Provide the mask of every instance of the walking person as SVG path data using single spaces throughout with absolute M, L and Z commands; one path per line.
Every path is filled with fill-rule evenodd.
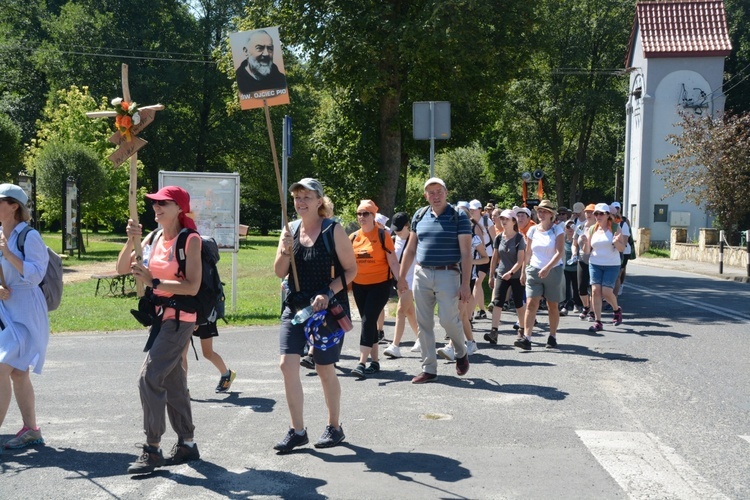
M 314 178 L 304 178 L 290 186 L 295 209 L 300 221 L 290 234 L 286 229 L 282 231 L 274 264 L 274 272 L 280 279 L 289 275 L 290 295 L 281 317 L 280 338 L 280 365 L 291 423 L 288 433 L 273 448 L 280 453 L 286 453 L 309 442 L 303 416 L 304 397 L 300 374 L 300 360 L 307 340 L 305 329 L 312 326 L 314 315 L 305 322 L 294 324 L 293 318 L 297 312 L 311 306 L 314 312 L 327 311 L 334 297 L 348 317 L 349 311 L 347 284 L 357 275 L 357 266 L 352 246 L 341 226 L 325 216 L 331 212 L 330 201 L 324 194 L 322 185 Z M 342 335 L 337 342 L 333 340 L 323 348 L 313 348 L 314 366 L 320 380 L 328 413 L 326 429 L 314 446 L 321 448 L 337 446 L 345 437 L 340 421 L 340 408 L 341 388 L 333 365 L 339 360 L 343 339 Z M 299 285 L 299 291 L 292 275 L 291 258 L 294 259 Z M 332 323 L 336 320 L 328 313 L 326 321 Z
M 390 235 L 385 234 L 385 229 L 376 224 L 375 219 L 378 208 L 372 200 L 361 200 L 356 213 L 360 229 L 350 235 L 357 266 L 357 272 L 352 285 L 352 292 L 361 317 L 360 354 L 358 364 L 351 373 L 361 379 L 381 371 L 378 353 L 379 336 L 378 319 L 388 301 L 392 287 L 392 278 L 399 276 L 399 264 L 394 251 L 394 244 Z M 372 360 L 366 367 L 368 358 Z
M 582 236 L 586 235 L 588 231 L 596 222 L 594 215 L 595 204 L 588 204 L 584 210 L 584 222 L 576 226 L 575 239 L 572 245 L 572 251 L 574 255 L 578 255 L 578 263 L 577 276 L 579 289 L 578 290 L 580 299 L 583 307 L 578 317 L 582 320 L 594 321 L 595 317 L 593 311 L 591 310 L 590 295 L 589 253 L 584 252 L 583 247 L 583 240 Z
M 405 277 L 408 287 L 403 293 L 399 293 L 393 341 L 382 353 L 391 358 L 401 358 L 400 346 L 407 320 L 416 337 L 418 330 L 413 292 L 413 284 L 415 264 L 414 260 Z M 408 214 L 400 212 L 394 215 L 391 228 L 394 235 L 394 251 L 400 267 L 405 247 L 411 237 Z M 410 351 L 419 352 L 420 348 L 418 338 Z
M 4 448 L 12 449 L 45 443 L 41 431 L 37 424 L 34 388 L 31 381 L 30 372 L 41 374 L 45 361 L 50 332 L 47 305 L 42 291 L 39 285 L 45 275 L 49 259 L 47 251 L 40 234 L 34 230 L 27 231 L 23 253 L 18 247 L 19 233 L 27 227 L 30 219 L 30 213 L 26 205 L 28 198 L 22 187 L 4 182 L 0 187 L 0 262 L 1 266 L 0 309 L 0 428 L 4 422 L 13 393 L 21 414 L 22 426 L 15 436 L 4 443 Z
M 422 372 L 412 379 L 412 383 L 419 384 L 435 381 L 437 377 L 437 358 L 434 325 L 434 310 L 437 303 L 440 322 L 455 347 L 456 371 L 460 377 L 470 370 L 465 338 L 459 316 L 459 301 L 468 302 L 470 294 L 471 258 L 471 224 L 468 217 L 447 203 L 448 192 L 443 179 L 434 177 L 427 180 L 424 186 L 424 195 L 429 204 L 416 212 L 412 220 L 412 230 L 415 234 L 407 244 L 400 271 L 399 292 L 403 293 L 407 288 L 405 275 L 416 258 L 414 290 L 422 365 Z
M 514 342 L 515 346 L 525 350 L 530 350 L 532 330 L 535 323 L 537 310 L 543 296 L 547 301 L 550 330 L 546 348 L 557 348 L 556 334 L 559 323 L 559 317 L 558 303 L 564 299 L 564 281 L 563 270 L 564 240 L 563 229 L 559 224 L 555 224 L 556 209 L 550 200 L 542 200 L 536 209 L 539 220 L 538 224 L 530 228 L 526 236 L 529 243 L 527 247 L 525 283 L 527 301 L 524 322 L 524 337 Z
M 164 465 L 175 465 L 200 458 L 198 446 L 194 441 L 194 428 L 186 375 L 181 360 L 195 326 L 196 314 L 181 310 L 171 305 L 156 305 L 156 319 L 149 337 L 150 346 L 139 377 L 139 389 L 143 414 L 143 423 L 146 442 L 142 447 L 142 454 L 128 469 L 128 473 L 135 474 L 148 473 Z M 189 233 L 185 246 L 186 259 L 184 276 L 178 272 L 178 259 L 174 258 L 178 236 L 184 227 L 195 231 L 196 225 L 190 217 L 190 195 L 178 186 L 167 186 L 145 197 L 152 203 L 156 221 L 162 228 L 161 237 L 152 240 L 147 236 L 143 241 L 146 264 L 136 264 L 133 239 L 142 237 L 142 227 L 130 219 L 126 229 L 128 239 L 118 257 L 116 269 L 119 274 L 133 273 L 135 278 L 148 285 L 147 294 L 159 299 L 197 295 L 202 277 L 201 238 L 198 233 Z M 160 445 L 166 427 L 165 410 L 178 439 L 168 459 L 164 459 Z
M 502 311 L 502 305 L 510 289 L 516 311 L 518 324 L 523 326 L 525 313 L 524 290 L 521 281 L 525 262 L 526 246 L 524 235 L 518 231 L 518 226 L 515 212 L 506 209 L 498 214 L 498 219 L 503 229 L 501 233 L 497 235 L 493 244 L 494 248 L 493 256 L 490 265 L 490 272 L 489 285 L 494 289 L 493 296 L 495 301 L 492 313 L 491 331 L 483 336 L 490 344 L 497 344 L 498 332 Z M 524 327 L 518 327 L 519 339 L 523 337 Z
M 594 215 L 596 222 L 582 238 L 584 245 L 584 252 L 591 253 L 589 262 L 592 306 L 595 318 L 594 324 L 589 328 L 589 332 L 597 332 L 603 330 L 602 315 L 602 299 L 607 301 L 613 309 L 613 325 L 617 326 L 622 323 L 623 317 L 621 308 L 618 304 L 616 296 L 613 292 L 621 267 L 620 253 L 625 249 L 627 239 L 621 232 L 619 226 L 614 220 L 606 203 L 600 203 L 595 206 Z
M 209 322 L 201 325 L 196 325 L 195 329 L 192 335 L 200 339 L 201 350 L 204 358 L 208 360 L 216 367 L 220 374 L 220 379 L 215 391 L 217 393 L 227 392 L 231 386 L 236 377 L 236 372 L 228 368 L 223 359 L 213 348 L 213 338 L 218 336 L 217 322 Z M 187 357 L 190 345 L 190 342 L 182 353 L 182 365 L 187 377 L 188 365 Z
M 560 312 L 561 316 L 566 316 L 570 310 L 574 311 L 579 310 L 582 306 L 581 300 L 579 294 L 577 271 L 578 267 L 578 257 L 573 258 L 573 242 L 576 238 L 575 231 L 575 220 L 569 218 L 564 225 L 564 233 L 565 237 L 564 241 L 565 259 L 564 271 L 565 283 L 565 298 L 560 308 Z
M 491 212 L 488 214 L 482 212 L 482 206 L 480 201 L 475 199 L 469 202 L 469 215 L 473 223 L 473 230 L 480 238 L 484 247 L 485 252 L 490 259 L 493 251 L 493 242 L 496 235 L 495 228 L 491 220 Z M 476 282 L 472 290 L 474 299 L 470 313 L 473 315 L 475 306 L 479 308 L 474 319 L 487 319 L 487 315 L 485 309 L 485 299 L 483 285 L 484 279 L 489 272 L 489 260 L 485 263 L 475 265 Z

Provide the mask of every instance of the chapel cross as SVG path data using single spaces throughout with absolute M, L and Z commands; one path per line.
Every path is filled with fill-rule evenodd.
M 137 151 L 147 144 L 145 140 L 138 138 L 137 134 L 154 121 L 156 111 L 163 110 L 164 106 L 159 104 L 149 106 L 139 107 L 137 112 L 139 119 L 138 123 L 134 123 L 129 115 L 125 122 L 117 120 L 118 129 L 108 140 L 119 147 L 109 158 L 116 168 L 125 160 L 130 158 L 129 205 L 130 218 L 138 225 L 137 192 Z M 123 93 L 122 104 L 132 105 L 128 81 L 128 64 L 122 64 L 122 87 Z M 85 113 L 90 118 L 105 118 L 118 116 L 118 111 L 100 111 Z M 142 251 L 140 239 L 133 237 L 133 241 L 137 264 L 142 264 Z M 137 296 L 144 296 L 144 283 L 138 279 L 136 283 Z M 121 103 L 117 103 L 122 109 Z

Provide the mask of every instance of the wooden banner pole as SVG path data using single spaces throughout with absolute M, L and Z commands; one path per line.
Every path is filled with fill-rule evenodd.
M 272 153 L 275 172 L 282 210 L 283 222 L 287 232 L 291 235 L 291 232 L 288 220 L 287 208 L 284 202 L 284 187 L 282 183 L 280 170 L 276 151 L 274 138 L 268 105 L 265 99 L 263 101 L 266 120 L 270 144 Z M 300 289 L 298 276 L 297 274 L 295 260 L 292 255 L 290 259 L 292 271 L 292 275 L 295 286 L 295 290 L 299 291 Z

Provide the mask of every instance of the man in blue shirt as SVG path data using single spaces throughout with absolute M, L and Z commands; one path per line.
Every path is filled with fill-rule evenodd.
M 404 251 L 400 267 L 399 294 L 407 290 L 406 274 L 415 258 L 417 263 L 414 275 L 413 290 L 417 315 L 418 336 L 421 347 L 422 373 L 412 379 L 412 383 L 419 384 L 434 381 L 437 377 L 437 358 L 434 328 L 434 308 L 437 303 L 440 323 L 451 340 L 455 350 L 457 374 L 461 376 L 469 371 L 468 354 L 458 308 L 459 300 L 467 302 L 470 296 L 471 258 L 471 222 L 466 214 L 447 203 L 447 187 L 442 179 L 434 177 L 427 180 L 424 187 L 424 195 L 430 205 L 417 211 L 412 220 L 412 230 L 417 237 L 410 239 Z

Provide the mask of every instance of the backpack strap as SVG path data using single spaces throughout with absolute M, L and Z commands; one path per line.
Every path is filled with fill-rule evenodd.
M 28 234 L 33 228 L 27 224 L 23 229 L 19 232 L 17 240 L 17 248 L 21 253 L 23 258 L 25 259 L 25 241 Z
M 186 251 L 185 251 L 187 239 L 190 234 L 194 233 L 198 234 L 198 231 L 188 228 L 183 228 L 178 235 L 175 247 L 178 265 L 178 275 L 184 278 L 186 275 Z
M 429 204 L 428 206 L 424 207 L 421 208 L 417 213 L 411 228 L 413 230 L 411 231 L 416 231 L 416 227 L 430 208 Z

